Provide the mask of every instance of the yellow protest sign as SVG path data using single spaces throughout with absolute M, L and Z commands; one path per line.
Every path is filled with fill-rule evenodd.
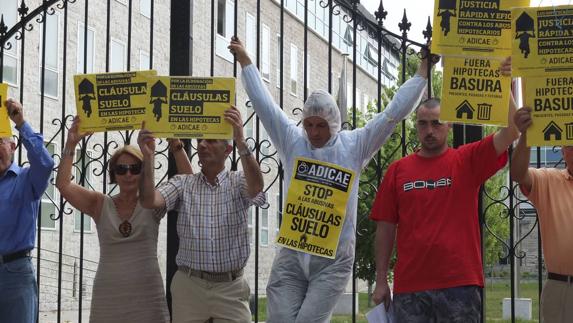
M 335 258 L 342 227 L 345 221 L 347 203 L 355 175 L 353 171 L 330 163 L 304 158 L 296 158 L 285 207 L 283 211 L 283 218 L 278 237 L 277 243 L 287 248 L 331 259 Z
M 434 26 L 432 37 L 432 52 L 445 55 L 462 55 L 496 57 L 508 57 L 511 53 L 511 7 L 524 7 L 529 5 L 529 0 L 435 0 L 434 13 Z
M 548 73 L 558 74 L 567 71 L 573 71 L 573 6 L 567 6 L 524 8 L 513 8 L 512 13 L 512 66 L 514 76 L 542 76 Z
M 524 79 L 525 93 L 525 105 L 532 108 L 532 125 L 527 132 L 527 145 L 534 146 L 573 145 L 573 74 L 563 76 L 528 77 Z
M 133 72 L 75 75 L 74 78 L 77 114 L 81 117 L 80 132 L 102 132 L 114 130 L 128 130 L 139 129 L 149 106 L 149 81 L 151 77 L 156 75 L 156 71 L 139 71 Z
M 511 78 L 502 76 L 499 69 L 501 63 L 500 59 L 478 58 L 469 58 L 447 57 L 444 61 L 443 81 L 441 101 L 441 109 L 440 120 L 472 124 L 485 124 L 507 126 L 510 94 Z
M 153 132 L 157 137 L 179 138 L 233 139 L 233 130 L 231 124 L 224 120 L 223 114 L 230 106 L 235 104 L 235 78 L 212 78 L 166 77 L 155 77 L 150 85 L 149 103 L 151 107 L 146 117 L 146 128 Z
M 8 114 L 7 109 L 3 102 L 7 100 L 8 90 L 8 85 L 0 82 L 0 138 L 12 137 L 12 134 L 10 120 Z

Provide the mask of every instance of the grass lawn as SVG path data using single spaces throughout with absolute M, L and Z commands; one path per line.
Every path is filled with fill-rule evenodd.
M 487 282 L 485 290 L 486 296 L 486 322 L 498 322 L 502 323 L 511 322 L 511 320 L 502 320 L 502 302 L 503 298 L 510 298 L 510 281 L 493 283 Z M 517 320 L 515 321 L 521 323 L 530 322 L 538 322 L 538 308 L 539 310 L 538 287 L 537 282 L 523 282 L 521 285 L 521 298 L 532 298 L 532 316 L 534 320 L 531 321 Z M 367 305 L 368 297 L 366 293 L 359 293 L 359 313 L 355 322 L 363 323 L 367 322 L 365 315 L 370 309 Z M 258 321 L 266 321 L 266 298 L 259 298 L 259 306 L 258 310 L 259 314 Z M 352 323 L 352 317 L 348 315 L 344 316 L 333 316 L 331 322 L 336 323 Z M 253 319 L 254 322 L 254 314 Z

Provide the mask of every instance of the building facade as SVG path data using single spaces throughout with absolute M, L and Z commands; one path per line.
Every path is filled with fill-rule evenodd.
M 170 0 L 111 0 L 107 1 L 89 1 L 86 11 L 86 0 L 69 3 L 58 1 L 48 10 L 43 23 L 31 22 L 33 28 L 10 39 L 10 46 L 4 46 L 2 71 L 3 82 L 10 84 L 9 95 L 23 101 L 25 117 L 36 130 L 43 133 L 48 149 L 53 155 L 57 166 L 65 140 L 62 123 L 69 125 L 75 112 L 73 74 L 155 69 L 161 75 L 169 75 L 170 41 Z M 283 98 L 283 109 L 295 120 L 299 120 L 305 96 L 314 89 L 328 89 L 330 75 L 332 92 L 336 98 L 343 88 L 347 94 L 345 108 L 349 112 L 355 99 L 357 110 L 364 111 L 378 96 L 378 43 L 364 30 L 357 30 L 355 40 L 352 22 L 345 22 L 344 16 L 351 14 L 343 10 L 332 17 L 332 66 L 328 66 L 329 10 L 320 6 L 320 1 L 308 1 L 308 38 L 305 52 L 304 0 L 284 0 L 284 33 L 280 25 L 281 3 L 276 0 L 262 0 L 258 17 L 255 0 L 241 1 L 235 16 L 235 2 L 231 0 L 214 0 L 215 8 L 207 1 L 192 1 L 192 76 L 210 76 L 212 63 L 214 76 L 232 76 L 234 72 L 233 58 L 226 48 L 237 25 L 237 36 L 242 39 L 258 66 L 267 87 L 278 103 Z M 57 310 L 57 293 L 61 290 L 61 309 L 77 309 L 81 298 L 83 309 L 89 309 L 93 281 L 99 258 L 99 247 L 95 223 L 64 202 L 54 185 L 55 171 L 51 183 L 42 199 L 37 248 L 33 252 L 39 273 L 41 311 Z M 258 294 L 265 294 L 265 288 L 276 249 L 274 244 L 280 222 L 279 163 L 263 127 L 259 126 L 240 82 L 240 68 L 238 68 L 237 104 L 243 113 L 247 140 L 253 147 L 257 143 L 269 201 L 268 207 L 250 211 L 249 226 L 252 237 L 252 252 L 246 270 L 252 291 L 258 278 Z M 87 143 L 85 159 L 79 159 L 74 170 L 75 180 L 89 188 L 113 195 L 118 189 L 109 183 L 106 174 L 106 162 L 113 151 L 125 143 L 135 144 L 136 133 L 115 132 L 107 134 L 94 134 Z M 381 83 L 386 86 L 396 85 L 398 77 L 399 55 L 396 49 L 383 46 Z M 19 21 L 21 0 L 1 0 L 0 9 L 4 23 L 9 29 Z M 166 180 L 167 164 L 166 144 L 162 141 L 158 146 L 158 181 Z M 158 252 L 162 272 L 165 276 L 166 250 L 166 221 L 162 221 Z M 26 151 L 20 147 L 16 157 L 17 162 L 26 164 Z M 24 1 L 31 11 L 41 5 L 42 0 Z M 258 274 L 256 278 L 254 250 L 258 246 Z M 356 65 L 354 69 L 352 45 L 356 43 Z M 356 70 L 356 93 L 352 79 Z M 259 216 L 259 227 L 255 226 L 255 216 Z M 197 170 L 196 158 L 192 158 L 194 166 Z M 256 229 L 260 238 L 255 242 Z

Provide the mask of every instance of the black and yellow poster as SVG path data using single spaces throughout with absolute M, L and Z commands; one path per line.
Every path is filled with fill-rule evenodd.
M 446 57 L 444 61 L 443 81 L 441 101 L 441 111 L 440 118 L 445 121 L 449 121 L 459 123 L 507 126 L 510 95 L 511 77 L 502 76 L 499 70 L 501 59 Z
M 8 91 L 8 85 L 0 82 L 0 138 L 12 137 L 12 134 L 10 120 L 8 114 L 7 109 L 4 103 L 7 99 Z
M 74 75 L 77 114 L 81 117 L 80 132 L 102 132 L 116 130 L 128 130 L 139 129 L 149 106 L 149 93 L 148 93 L 150 77 L 157 75 L 155 71 L 139 71 L 135 72 Z
M 434 15 L 434 26 L 432 36 L 432 52 L 444 55 L 454 55 L 496 57 L 506 57 L 511 55 L 511 7 L 525 7 L 529 5 L 529 0 L 435 0 Z
M 556 6 L 554 7 L 519 8 L 513 8 L 512 34 L 512 66 L 514 76 L 542 76 L 548 73 L 557 74 L 573 71 L 573 6 Z
M 287 248 L 318 256 L 335 259 L 339 239 L 346 215 L 346 208 L 355 175 L 353 171 L 337 165 L 315 160 L 303 158 L 296 158 L 289 188 L 285 207 L 283 211 L 283 219 L 277 240 L 278 244 Z
M 527 145 L 534 146 L 573 145 L 573 76 L 546 76 L 542 77 L 529 77 L 524 80 L 525 90 L 525 105 L 531 107 L 532 111 L 532 126 L 528 129 L 527 136 Z
M 146 119 L 146 128 L 153 132 L 155 136 L 167 138 L 198 138 L 221 139 L 233 139 L 233 130 L 231 124 L 224 120 L 224 111 L 228 109 L 235 104 L 235 78 L 212 78 L 166 77 L 156 77 L 150 85 L 149 103 L 150 109 Z

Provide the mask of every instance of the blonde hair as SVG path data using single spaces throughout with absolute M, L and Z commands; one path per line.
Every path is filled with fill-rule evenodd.
M 143 155 L 139 148 L 129 145 L 127 145 L 115 151 L 109 161 L 108 167 L 108 171 L 111 185 L 116 183 L 115 175 L 114 171 L 118 160 L 121 155 L 126 154 L 130 155 L 135 158 L 141 163 L 143 162 Z

